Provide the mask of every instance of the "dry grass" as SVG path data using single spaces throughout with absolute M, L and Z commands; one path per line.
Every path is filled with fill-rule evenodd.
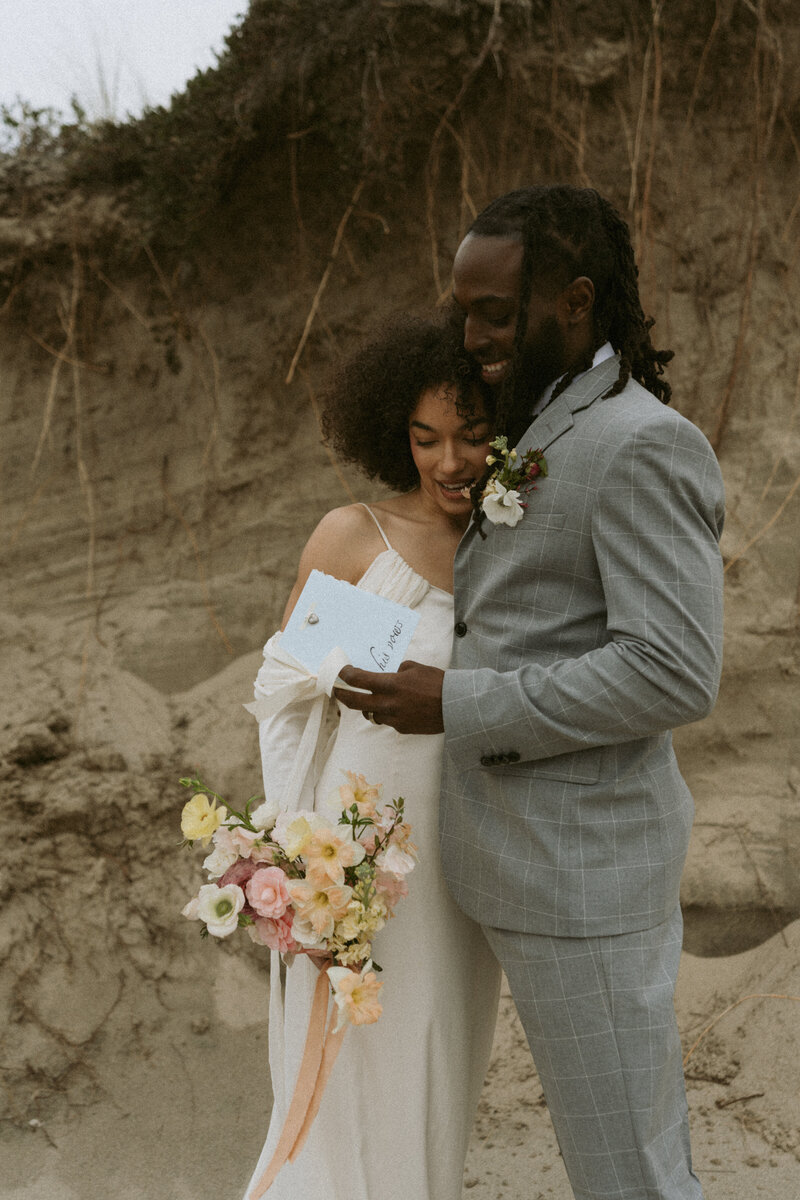
M 774 1000 L 796 1002 L 800 1002 L 800 996 L 785 994 L 763 993 L 753 993 L 741 997 L 716 1014 L 712 1020 L 707 1024 L 696 1038 L 684 1056 L 683 1061 L 684 1068 L 694 1053 L 707 1036 L 719 1023 L 725 1017 L 746 1002 L 754 1000 Z

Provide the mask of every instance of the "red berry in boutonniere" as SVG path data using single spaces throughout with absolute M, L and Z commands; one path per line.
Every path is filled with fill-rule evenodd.
M 529 450 L 520 458 L 516 449 L 508 450 L 506 436 L 501 436 L 491 441 L 491 448 L 498 452 L 487 457 L 488 465 L 498 464 L 492 473 L 481 495 L 481 510 L 492 524 L 514 526 L 521 520 L 527 505 L 521 496 L 536 488 L 535 479 L 547 475 L 547 464 L 541 449 Z

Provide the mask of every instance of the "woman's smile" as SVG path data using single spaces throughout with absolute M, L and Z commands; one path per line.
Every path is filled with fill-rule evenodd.
M 489 425 L 477 396 L 474 411 L 469 415 L 458 412 L 452 386 L 441 385 L 424 391 L 409 421 L 409 433 L 412 456 L 419 475 L 421 493 L 449 514 L 467 517 L 471 506 L 468 490 L 485 469 L 490 437 Z

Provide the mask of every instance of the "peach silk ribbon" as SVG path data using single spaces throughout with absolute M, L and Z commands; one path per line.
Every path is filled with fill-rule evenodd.
M 326 1030 L 329 988 L 326 972 L 321 970 L 316 983 L 305 1046 L 293 1094 L 280 1137 L 270 1162 L 250 1194 L 250 1200 L 260 1200 L 270 1188 L 280 1170 L 287 1160 L 293 1162 L 302 1149 L 318 1111 L 324 1091 L 344 1037 L 346 1026 L 334 1033 L 333 1028 L 336 1017 L 335 1006 Z

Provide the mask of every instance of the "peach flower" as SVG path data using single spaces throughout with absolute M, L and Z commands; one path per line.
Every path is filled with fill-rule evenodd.
M 347 911 L 352 895 L 352 889 L 345 886 L 331 886 L 322 890 L 307 880 L 294 880 L 287 883 L 287 889 L 296 910 L 295 923 L 299 922 L 301 928 L 305 927 L 316 936 L 317 942 L 329 938 L 333 933 L 335 922 L 343 917 Z M 302 940 L 307 944 L 307 933 Z
M 394 828 L 389 842 L 410 854 L 416 858 L 417 854 L 417 847 L 410 839 L 412 828 L 408 822 L 400 822 Z M 387 829 L 391 826 L 391 820 L 384 816 L 381 824 Z
M 377 997 L 382 985 L 372 970 L 372 960 L 365 963 L 360 972 L 356 972 L 346 967 L 330 967 L 327 972 L 333 988 L 333 999 L 339 1009 L 336 1027 L 336 1032 L 347 1023 L 358 1025 L 374 1023 L 378 1020 L 383 1009 Z
M 376 806 L 380 799 L 383 785 L 372 785 L 367 783 L 364 775 L 349 771 L 342 772 L 350 782 L 339 787 L 339 794 L 343 808 L 350 808 L 353 804 L 357 805 L 359 814 L 374 819 L 376 815 Z
M 347 834 L 338 834 L 325 827 L 314 832 L 304 850 L 303 854 L 306 864 L 306 879 L 317 888 L 324 888 L 333 884 L 340 885 L 344 883 L 344 868 L 358 864 L 363 860 L 365 853 L 364 846 Z

